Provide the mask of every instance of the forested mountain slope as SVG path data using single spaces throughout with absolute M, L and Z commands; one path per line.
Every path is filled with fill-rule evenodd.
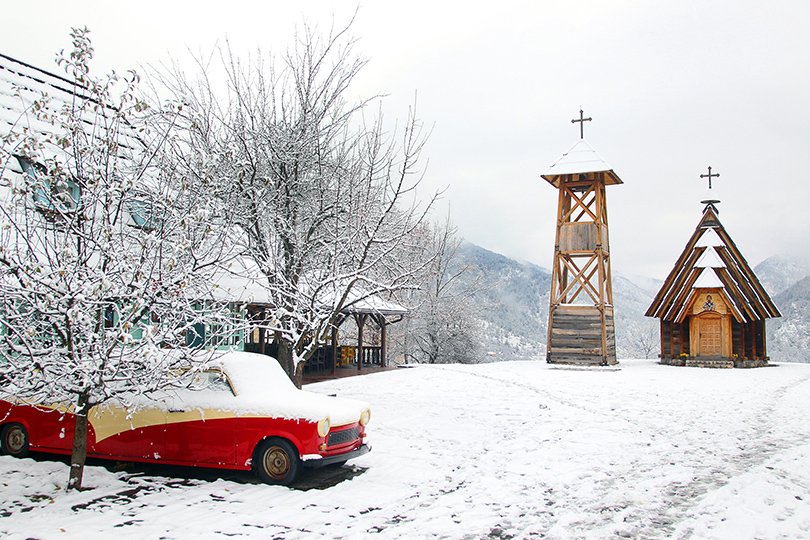
M 810 362 L 810 276 L 806 276 L 773 298 L 782 313 L 782 317 L 767 322 L 768 353 L 773 361 Z
M 503 360 L 516 359 L 538 360 L 545 359 L 549 301 L 551 286 L 551 274 L 549 270 L 527 262 L 517 261 L 470 243 L 464 243 L 461 249 L 461 256 L 465 263 L 477 266 L 480 272 L 488 277 L 489 287 L 473 296 L 482 324 L 481 339 L 484 351 L 493 359 Z M 614 274 L 613 279 L 616 326 L 617 351 L 620 357 L 656 357 L 658 348 L 658 329 L 656 321 L 643 317 L 653 295 L 624 277 Z

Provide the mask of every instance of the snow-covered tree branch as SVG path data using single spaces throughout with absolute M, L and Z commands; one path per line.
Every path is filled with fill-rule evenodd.
M 184 162 L 193 193 L 204 194 L 233 228 L 241 254 L 263 276 L 269 315 L 261 324 L 276 337 L 278 359 L 292 379 L 299 384 L 302 365 L 320 345 L 344 307 L 373 295 L 388 295 L 415 286 L 421 269 L 431 261 L 429 256 L 408 265 L 400 255 L 409 248 L 409 238 L 423 220 L 433 201 L 419 207 L 414 191 L 421 179 L 418 161 L 427 135 L 412 109 L 400 136 L 385 130 L 381 113 L 368 120 L 366 111 L 375 98 L 349 104 L 346 92 L 366 62 L 355 55 L 347 28 L 322 37 L 306 26 L 290 52 L 282 57 L 262 56 L 244 63 L 227 48 L 220 52 L 221 66 L 227 80 L 227 91 L 220 92 L 206 62 L 200 61 L 201 74 L 191 80 L 177 68 L 159 78 L 184 103 L 182 127 L 187 151 Z
M 444 222 L 434 224 L 423 233 L 427 247 L 422 250 L 435 254 L 425 274 L 421 289 L 411 296 L 414 307 L 408 331 L 411 351 L 407 354 L 420 363 L 474 363 L 479 361 L 480 345 L 480 331 L 476 304 L 472 303 L 472 296 L 489 286 L 478 268 L 461 257 L 459 251 L 462 241 L 448 215 Z

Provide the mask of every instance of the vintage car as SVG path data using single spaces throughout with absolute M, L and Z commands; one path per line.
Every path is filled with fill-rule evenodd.
M 297 389 L 274 358 L 243 352 L 230 352 L 217 359 L 215 367 L 203 373 L 197 388 L 173 390 L 147 399 L 142 397 L 130 407 L 110 403 L 94 407 L 89 413 L 88 456 L 108 459 L 248 470 L 252 468 L 260 479 L 268 483 L 287 485 L 295 481 L 301 467 L 319 467 L 331 464 L 341 464 L 370 451 L 364 442 L 366 426 L 370 419 L 370 408 L 363 402 L 317 394 Z M 0 400 L 0 442 L 3 453 L 23 457 L 31 450 L 64 454 L 72 452 L 74 420 L 64 407 L 22 405 Z

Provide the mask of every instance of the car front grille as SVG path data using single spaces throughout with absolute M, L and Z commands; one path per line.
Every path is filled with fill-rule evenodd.
M 330 432 L 328 437 L 327 446 L 336 446 L 348 443 L 356 440 L 359 436 L 359 426 L 354 426 L 343 430 Z

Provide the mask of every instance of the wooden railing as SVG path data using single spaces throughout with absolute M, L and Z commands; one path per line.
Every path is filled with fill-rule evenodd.
M 363 361 L 363 365 L 382 365 L 382 347 L 376 346 L 364 346 L 362 350 Z

